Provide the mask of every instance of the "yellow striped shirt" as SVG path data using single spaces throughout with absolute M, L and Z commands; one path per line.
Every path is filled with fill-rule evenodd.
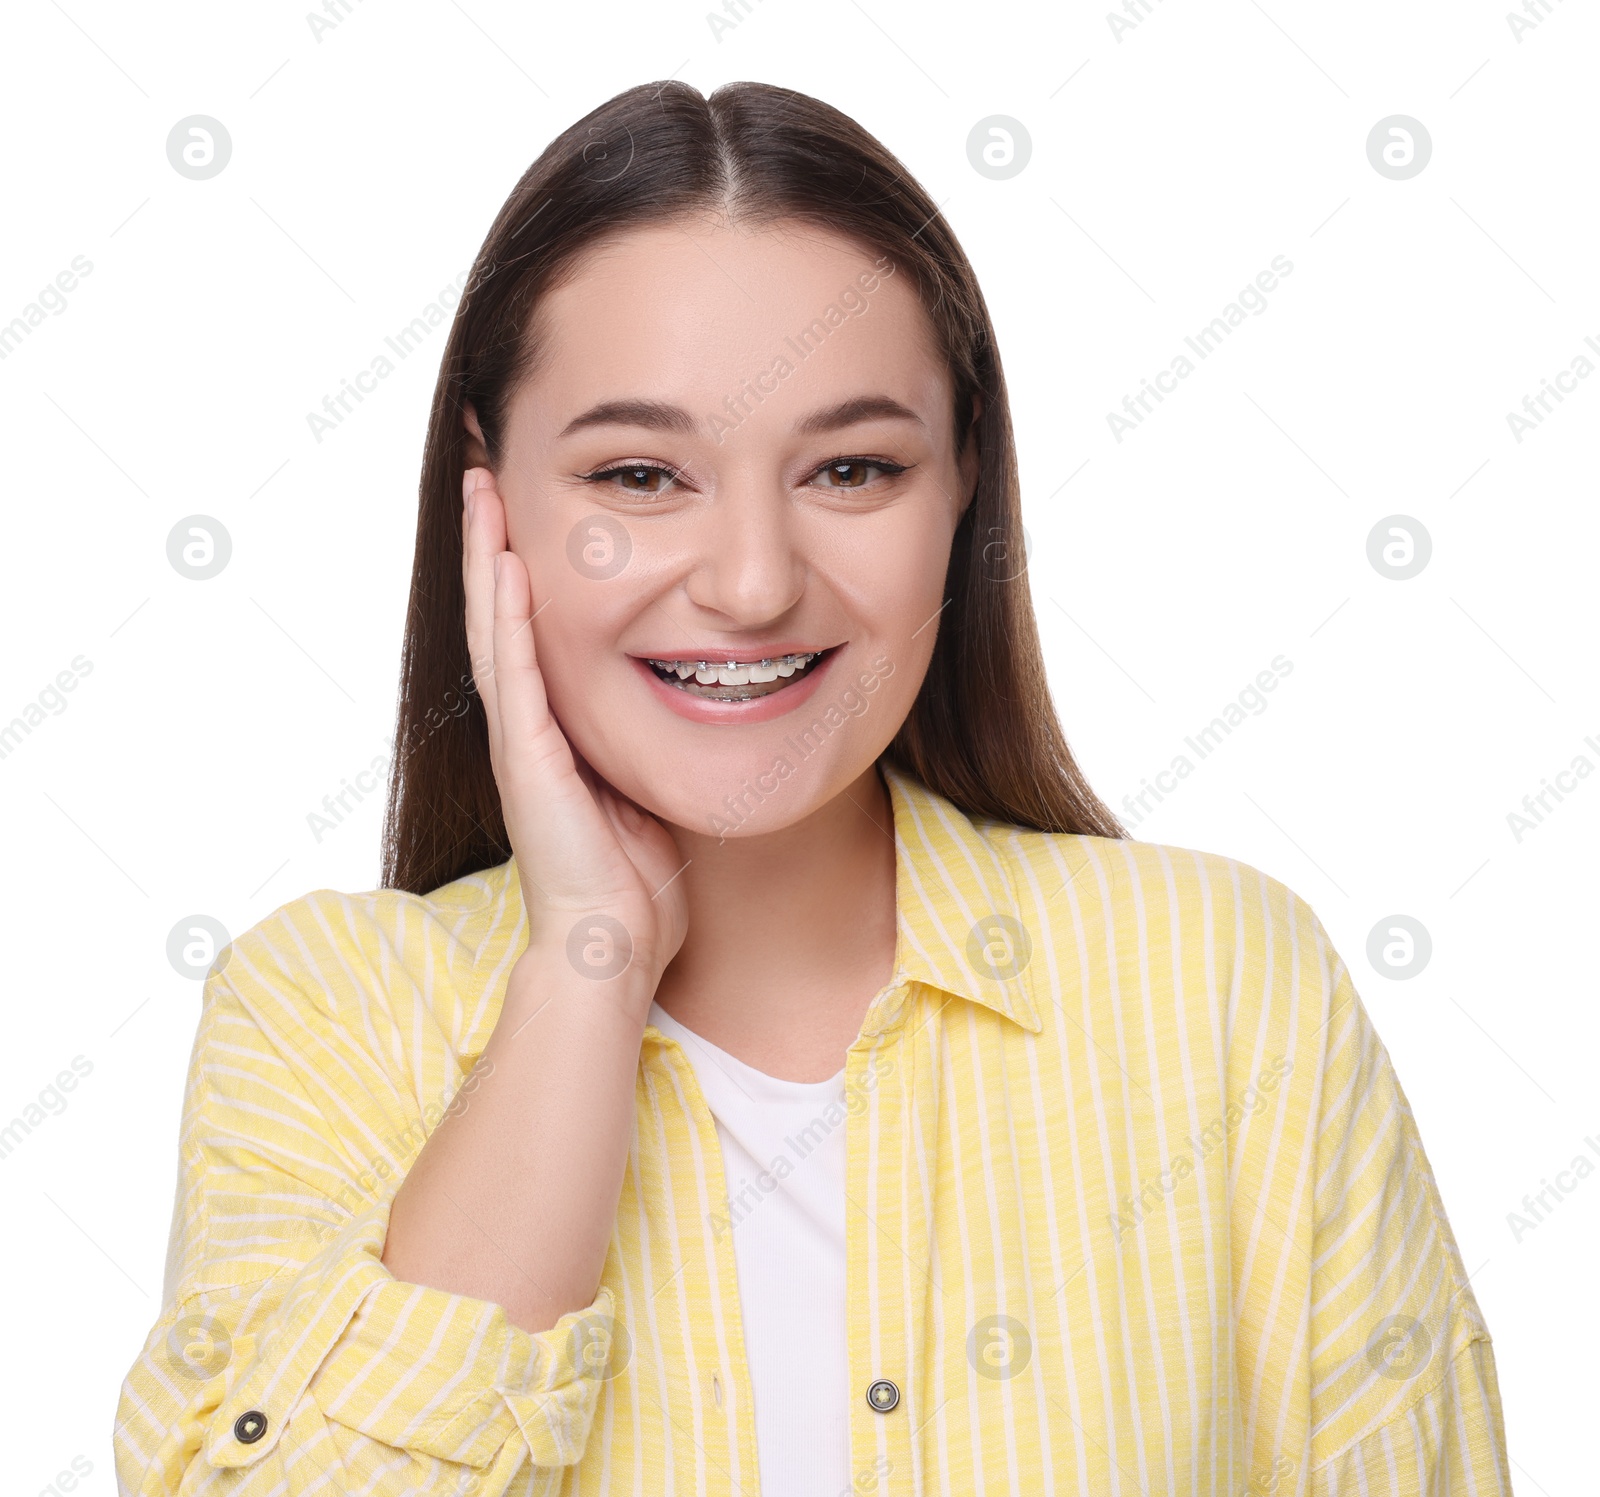
M 1311 908 L 1281 883 L 1226 857 L 1139 842 L 1039 833 L 972 819 L 907 776 L 888 768 L 897 856 L 897 972 L 872 1001 L 845 1063 L 850 1494 L 1465 1494 L 1510 1493 L 1493 1353 L 1405 1098 L 1344 966 Z M 536 1336 L 511 1324 L 497 1305 L 395 1280 L 380 1260 L 391 1196 L 492 1032 L 526 923 L 514 860 L 431 893 L 316 891 L 286 905 L 234 941 L 208 976 L 187 1088 L 164 1312 L 123 1386 L 115 1443 L 122 1490 L 142 1494 L 640 1494 L 757 1493 L 755 1432 L 730 1231 L 753 1202 L 727 1196 L 714 1123 L 680 1046 L 649 1025 L 638 1062 L 635 1128 L 611 1247 L 595 1299 Z

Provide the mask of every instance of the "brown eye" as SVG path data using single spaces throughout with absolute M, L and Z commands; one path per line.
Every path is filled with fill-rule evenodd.
M 820 468 L 813 477 L 813 482 L 823 480 L 819 486 L 840 489 L 857 489 L 868 485 L 875 475 L 887 474 L 891 476 L 905 471 L 903 466 L 882 461 L 862 459 L 840 459 L 829 463 Z
M 630 492 L 648 494 L 660 493 L 669 477 L 662 469 L 650 467 L 635 467 L 616 470 L 615 475 L 619 481 L 619 486 Z
M 584 475 L 586 481 L 614 487 L 628 494 L 648 497 L 661 495 L 677 481 L 676 474 L 660 465 L 633 463 L 613 466 Z
M 823 471 L 831 477 L 827 486 L 845 488 L 860 487 L 868 481 L 867 474 L 871 465 L 858 461 L 848 460 L 829 464 Z

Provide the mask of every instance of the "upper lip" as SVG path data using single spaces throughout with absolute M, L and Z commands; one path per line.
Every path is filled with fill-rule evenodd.
M 810 654 L 817 655 L 835 647 L 804 642 L 782 641 L 770 644 L 707 647 L 697 650 L 675 650 L 630 652 L 638 659 L 674 662 L 702 662 L 751 664 L 766 660 L 775 660 L 790 655 Z

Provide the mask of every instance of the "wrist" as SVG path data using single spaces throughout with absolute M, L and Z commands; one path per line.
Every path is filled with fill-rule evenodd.
M 553 999 L 635 1019 L 642 1026 L 660 980 L 660 973 L 630 952 L 622 959 L 601 944 L 574 954 L 565 943 L 558 946 L 541 942 L 527 946 L 516 960 L 509 975 L 506 996 L 506 1006 L 537 1006 Z

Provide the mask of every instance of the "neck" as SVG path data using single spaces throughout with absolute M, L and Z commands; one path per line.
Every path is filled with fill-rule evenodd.
M 676 827 L 670 828 L 686 866 L 682 873 L 689 910 L 688 935 L 657 987 L 656 1001 L 665 1011 L 701 1036 L 758 1068 L 796 1080 L 823 1079 L 838 1071 L 871 1000 L 892 975 L 896 925 L 896 880 L 892 804 L 875 765 L 809 817 L 779 831 L 722 840 Z

